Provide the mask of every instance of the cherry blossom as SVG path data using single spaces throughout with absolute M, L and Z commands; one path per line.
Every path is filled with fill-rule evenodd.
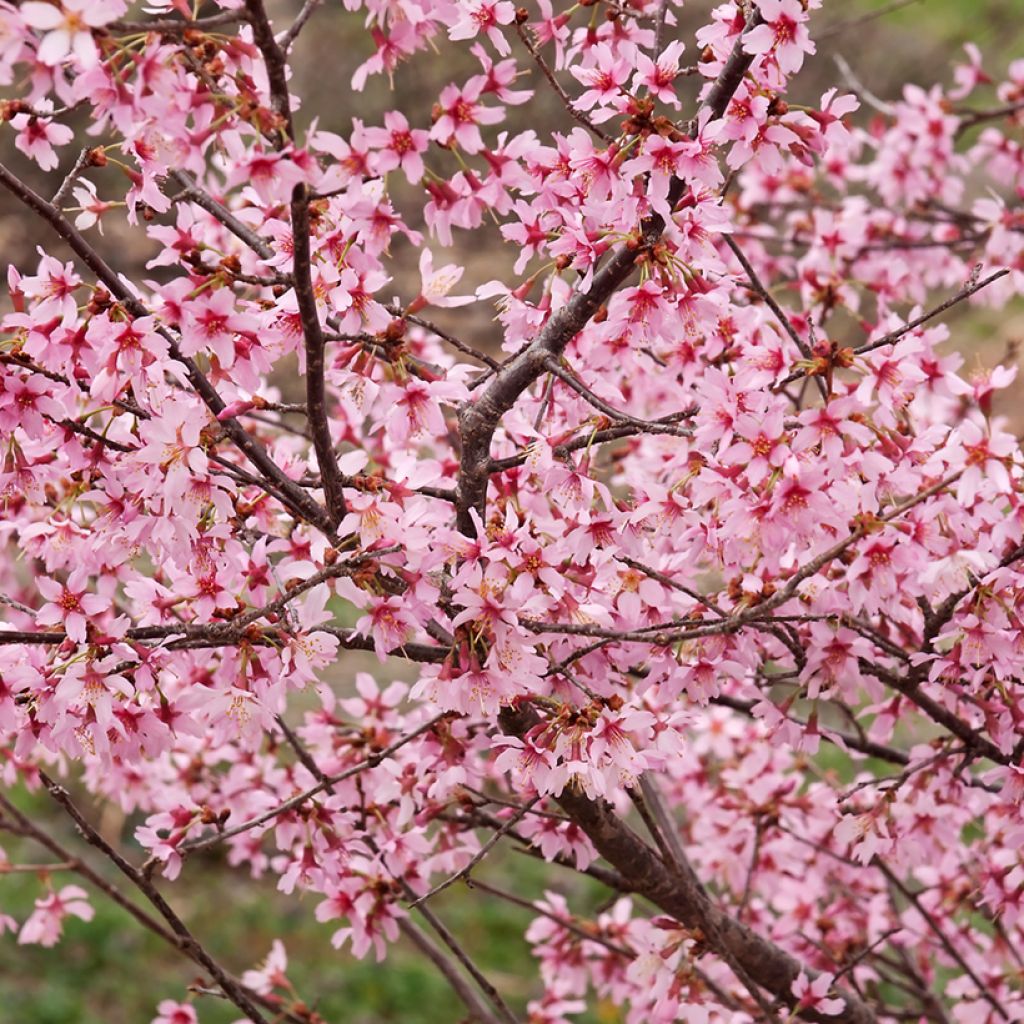
M 94 901 L 111 898 L 103 857 L 140 913 L 133 918 L 207 982 L 157 1004 L 155 1024 L 197 1024 L 210 987 L 254 1024 L 309 1016 L 317 996 L 295 993 L 281 937 L 261 965 L 239 964 L 195 935 L 175 888 L 209 870 L 228 914 L 239 871 L 291 900 L 327 956 L 425 955 L 475 1021 L 560 1022 L 607 1013 L 630 1024 L 817 1019 L 848 1023 L 1024 1020 L 1018 953 L 1024 942 L 1024 706 L 1024 463 L 1017 434 L 1012 316 L 1024 286 L 1024 64 L 999 68 L 976 46 L 951 70 L 866 110 L 838 83 L 819 96 L 793 76 L 817 55 L 818 2 L 683 4 L 348 0 L 331 11 L 362 42 L 353 81 L 361 103 L 319 112 L 299 67 L 331 4 L 267 5 L 261 0 L 52 3 L 0 3 L 0 81 L 13 143 L 0 185 L 38 224 L 37 253 L 14 252 L 0 334 L 0 870 L 17 878 L 36 905 L 21 924 L 0 905 L 0 932 L 46 947 L 87 933 Z M 491 900 L 515 904 L 537 967 L 533 978 L 488 977 L 441 894 L 456 882 L 470 911 Z M 441 59 L 445 76 L 409 109 L 389 109 L 388 86 Z M 98 826 L 105 806 L 133 820 L 121 838 Z
M 195 1009 L 191 1005 L 170 1000 L 162 1000 L 157 1007 L 157 1016 L 153 1019 L 152 1024 L 198 1024 L 198 1019 Z
M 75 917 L 87 922 L 93 919 L 95 911 L 93 907 L 88 901 L 86 891 L 76 885 L 67 885 L 36 900 L 34 910 L 21 927 L 18 937 L 19 944 L 38 944 L 48 948 L 54 946 L 61 937 L 64 919 L 68 917 Z
M 37 57 L 42 64 L 54 66 L 72 54 L 83 67 L 92 67 L 99 57 L 91 30 L 103 26 L 125 12 L 127 5 L 125 0 L 62 0 L 59 4 L 53 5 L 35 0 L 29 0 L 20 6 L 19 14 L 27 25 L 44 33 L 38 48 Z

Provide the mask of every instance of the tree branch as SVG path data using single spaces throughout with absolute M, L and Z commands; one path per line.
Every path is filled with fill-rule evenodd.
M 209 973 L 231 1001 L 256 1024 L 269 1024 L 246 990 L 219 964 L 196 938 L 148 878 L 131 864 L 105 840 L 80 812 L 65 789 L 40 771 L 40 777 L 49 794 L 75 823 L 84 839 L 104 854 L 111 862 L 145 897 L 154 907 L 167 924 L 174 937 L 174 944 Z
M 47 221 L 106 288 L 136 318 L 151 314 L 92 246 L 59 210 L 36 193 L 0 163 L 0 183 L 27 207 Z M 285 474 L 271 458 L 263 445 L 249 434 L 235 417 L 230 417 L 220 421 L 223 429 L 249 460 L 288 497 L 289 508 L 301 518 L 309 520 L 333 537 L 333 530 L 323 510 L 311 496 Z M 165 327 L 159 325 L 158 330 L 168 343 L 171 356 L 185 367 L 190 383 L 214 417 L 227 408 L 217 391 L 191 358 L 183 355 L 173 334 Z
M 560 356 L 566 347 L 633 272 L 636 258 L 655 244 L 667 226 L 659 215 L 653 215 L 642 224 L 638 244 L 620 246 L 596 273 L 588 290 L 576 292 L 563 306 L 553 312 L 539 334 L 524 350 L 504 364 L 480 397 L 460 410 L 459 423 L 462 448 L 458 478 L 457 527 L 465 536 L 476 536 L 474 513 L 484 522 L 486 515 L 486 500 L 490 468 L 490 452 L 493 436 L 501 419 L 513 406 L 523 392 L 546 371 L 549 358 Z M 702 105 L 714 118 L 721 117 L 753 60 L 753 55 L 745 52 L 741 35 Z M 680 179 L 674 179 L 669 189 L 668 204 L 670 210 L 681 197 L 684 186 Z M 690 134 L 695 135 L 697 121 L 690 123 Z M 748 23 L 752 26 L 757 19 L 755 14 Z
M 728 915 L 711 902 L 697 878 L 684 868 L 675 871 L 615 815 L 609 805 L 590 799 L 568 785 L 556 800 L 587 835 L 599 853 L 613 866 L 629 878 L 635 892 L 643 896 L 688 928 L 702 932 L 708 945 L 728 962 L 737 964 L 749 978 L 809 1021 L 839 1024 L 874 1024 L 874 1014 L 854 993 L 837 988 L 846 1005 L 840 1013 L 827 1016 L 798 1009 L 791 988 L 800 973 L 813 974 L 787 953 Z M 541 721 L 532 706 L 502 709 L 500 723 L 507 734 L 522 737 Z

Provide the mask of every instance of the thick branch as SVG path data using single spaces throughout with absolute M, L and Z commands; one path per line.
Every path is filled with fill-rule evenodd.
M 535 339 L 518 355 L 506 362 L 477 401 L 462 407 L 459 418 L 462 447 L 458 480 L 457 527 L 466 536 L 476 536 L 473 512 L 483 521 L 486 517 L 486 499 L 491 461 L 490 454 L 493 436 L 501 419 L 513 406 L 518 399 L 547 369 L 551 358 L 560 356 L 571 341 L 633 272 L 636 258 L 655 244 L 664 232 L 666 223 L 658 214 L 644 221 L 637 245 L 622 245 L 595 275 L 589 288 L 575 293 L 566 304 L 554 312 Z M 702 105 L 715 118 L 721 117 L 753 60 L 753 55 L 744 52 L 742 35 Z M 682 195 L 683 183 L 676 178 L 670 187 L 668 202 L 670 209 Z M 695 121 L 690 124 L 691 134 L 697 132 Z
M 588 836 L 600 854 L 629 879 L 634 891 L 643 896 L 688 928 L 701 931 L 709 947 L 729 962 L 735 962 L 756 983 L 788 1006 L 795 1007 L 792 985 L 801 972 L 811 975 L 797 960 L 715 906 L 693 874 L 667 864 L 602 802 L 593 801 L 568 785 L 556 800 Z M 837 989 L 846 1004 L 840 1013 L 826 1017 L 812 1012 L 800 1012 L 804 1019 L 817 1022 L 833 1021 L 837 1024 L 874 1024 L 874 1014 L 857 996 L 847 990 Z M 522 737 L 541 721 L 532 707 L 502 710 L 501 723 L 505 733 Z
M 311 278 L 310 225 L 306 185 L 300 184 L 294 188 L 291 203 L 291 217 L 293 241 L 293 276 L 295 292 L 305 340 L 308 422 L 318 463 L 331 525 L 335 528 L 347 511 L 342 485 L 342 478 L 334 450 L 326 404 L 325 381 L 325 341 Z

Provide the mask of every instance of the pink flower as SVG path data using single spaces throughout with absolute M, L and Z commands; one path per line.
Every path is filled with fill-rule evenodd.
M 142 424 L 140 434 L 144 443 L 136 457 L 141 466 L 157 467 L 165 475 L 164 491 L 170 500 L 180 500 L 186 491 L 192 474 L 204 475 L 208 465 L 206 453 L 200 446 L 200 435 L 207 420 L 193 403 L 183 400 L 168 400 L 163 406 L 159 416 Z
M 36 585 L 48 602 L 36 614 L 37 624 L 44 625 L 63 624 L 68 636 L 78 643 L 85 643 L 87 618 L 105 612 L 109 607 L 109 601 L 97 595 L 86 592 L 88 574 L 83 568 L 77 568 L 69 575 L 66 584 L 62 585 L 52 579 L 42 576 L 36 580 Z
M 287 968 L 287 955 L 283 943 L 278 939 L 273 939 L 271 950 L 267 957 L 258 969 L 245 971 L 242 977 L 243 985 L 262 995 L 270 995 L 275 988 L 288 988 L 288 982 L 285 972 Z
M 116 207 L 116 203 L 103 201 L 98 198 L 96 187 L 91 181 L 86 180 L 74 187 L 72 194 L 77 204 L 78 214 L 75 219 L 75 225 L 79 230 L 84 231 L 96 225 L 101 235 L 103 234 L 102 216 Z
M 181 349 L 184 355 L 193 355 L 208 349 L 216 355 L 222 367 L 229 368 L 234 364 L 236 357 L 236 340 L 239 334 L 255 334 L 261 324 L 256 317 L 238 311 L 235 298 L 228 288 L 203 293 L 185 307 L 185 314 L 181 327 Z
M 152 1024 L 199 1024 L 195 1009 L 191 1005 L 171 1000 L 163 1000 L 158 1004 L 157 1011 L 158 1015 L 153 1019 Z
M 479 101 L 484 80 L 478 79 L 469 81 L 462 89 L 455 85 L 447 85 L 442 92 L 439 101 L 440 115 L 430 132 L 430 138 L 445 146 L 453 142 L 470 154 L 479 153 L 485 146 L 478 126 L 499 123 L 503 118 L 503 108 L 483 106 Z
M 817 51 L 806 27 L 807 14 L 800 0 L 756 0 L 764 21 L 744 36 L 744 50 L 748 53 L 758 55 L 772 53 L 784 75 L 794 75 L 802 65 L 805 54 L 812 54 Z
M 53 146 L 65 146 L 73 137 L 72 128 L 44 117 L 22 113 L 15 116 L 10 123 L 17 132 L 14 145 L 27 156 L 35 161 L 44 170 L 51 170 L 58 166 L 58 158 Z
M 507 0 L 465 0 L 454 8 L 457 18 L 449 29 L 449 38 L 453 40 L 462 40 L 476 37 L 481 32 L 485 33 L 499 54 L 506 57 L 510 52 L 510 47 L 499 26 L 511 24 L 515 18 L 515 5 Z
M 266 151 L 259 149 L 247 149 L 231 135 L 226 138 L 232 155 L 228 185 L 248 184 L 253 187 L 261 201 L 269 205 L 276 203 L 289 202 L 293 188 L 306 179 L 306 174 L 289 151 L 279 152 Z
M 398 111 L 388 111 L 384 116 L 385 128 L 367 128 L 365 134 L 367 144 L 379 150 L 374 161 L 377 173 L 384 173 L 400 167 L 411 184 L 417 184 L 424 176 L 424 166 L 422 155 L 428 148 L 430 133 L 424 130 L 410 128 L 405 115 Z
M 83 68 L 93 67 L 98 59 L 98 53 L 91 30 L 100 27 L 123 14 L 127 6 L 124 0 L 64 0 L 57 6 L 35 0 L 29 0 L 21 5 L 19 12 L 26 24 L 45 33 L 38 48 L 37 57 L 41 63 L 53 66 L 61 63 L 70 55 L 75 56 Z
M 990 414 L 994 392 L 1006 388 L 1017 378 L 1018 366 L 1005 366 L 999 365 L 992 369 L 979 370 L 971 375 L 969 382 L 965 382 L 961 378 L 951 374 L 947 380 L 947 385 L 954 394 L 971 397 L 986 415 Z
M 767 478 L 772 472 L 782 466 L 789 452 L 783 425 L 783 417 L 780 409 L 775 408 L 762 419 L 752 414 L 743 414 L 736 420 L 736 432 L 744 439 L 733 443 L 722 455 L 723 460 L 745 466 L 748 479 L 755 485 Z
M 798 1010 L 813 1010 L 818 1013 L 826 1015 L 834 1015 L 843 1011 L 845 1007 L 845 1001 L 840 998 L 827 998 L 827 994 L 831 988 L 834 976 L 828 973 L 819 974 L 814 980 L 810 981 L 805 973 L 801 972 L 792 984 L 791 991 L 798 998 Z
M 371 637 L 379 660 L 383 662 L 391 651 L 402 647 L 410 638 L 418 623 L 411 615 L 406 604 L 397 597 L 366 597 L 346 580 L 337 583 L 337 591 L 370 611 L 356 622 L 355 631 L 365 636 Z
M 1012 456 L 1019 446 L 1016 440 L 1012 435 L 1002 431 L 985 430 L 974 421 L 965 421 L 957 431 L 962 448 L 965 467 L 957 484 L 957 499 L 966 506 L 971 505 L 986 483 L 997 495 L 1008 495 L 1012 489 L 1011 479 L 1007 468 L 1011 463 Z
M 435 270 L 433 264 L 433 254 L 429 248 L 424 248 L 420 253 L 419 267 L 422 283 L 420 295 L 409 306 L 409 312 L 415 312 L 427 306 L 444 307 L 455 307 L 465 305 L 476 301 L 475 296 L 448 296 L 450 292 L 463 276 L 464 267 L 454 264 L 449 264 Z
M 616 56 L 606 44 L 597 44 L 592 51 L 593 66 L 571 68 L 572 74 L 587 88 L 575 101 L 574 105 L 581 111 L 589 111 L 596 107 L 602 108 L 590 117 L 596 123 L 601 123 L 612 117 L 623 105 L 625 93 L 624 85 L 628 82 L 632 69 L 624 57 Z
M 65 416 L 63 406 L 53 397 L 54 387 L 42 374 L 31 374 L 27 378 L 19 376 L 7 379 L 0 393 L 0 426 L 11 432 L 18 426 L 30 437 L 37 438 L 42 436 L 46 431 L 45 418 L 59 422 Z
M 680 102 L 675 93 L 674 82 L 679 73 L 679 59 L 686 45 L 681 40 L 673 40 L 658 56 L 656 62 L 641 50 L 636 56 L 636 73 L 633 80 L 634 90 L 647 89 L 652 97 L 675 108 L 680 108 Z
M 333 617 L 325 607 L 330 594 L 326 584 L 314 588 L 294 605 L 298 629 L 289 635 L 283 654 L 283 662 L 294 674 L 291 684 L 299 688 L 315 678 L 318 670 L 334 663 L 339 647 L 339 640 L 331 634 L 315 628 Z
M 61 936 L 64 918 L 72 915 L 84 921 L 90 921 L 94 915 L 94 908 L 90 905 L 86 892 L 77 885 L 67 885 L 58 892 L 52 892 L 35 901 L 35 909 L 22 926 L 18 939 L 19 944 L 38 944 L 48 948 L 54 946 Z

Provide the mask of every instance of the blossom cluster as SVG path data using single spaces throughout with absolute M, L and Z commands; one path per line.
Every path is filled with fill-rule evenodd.
M 428 120 L 398 109 L 332 132 L 303 117 L 287 67 L 321 10 L 307 2 L 293 24 L 272 25 L 261 0 L 150 1 L 136 22 L 126 0 L 0 4 L 0 112 L 24 166 L 0 167 L 0 183 L 71 247 L 8 271 L 9 305 L 0 327 L 0 829 L 43 840 L 3 793 L 43 785 L 63 801 L 60 773 L 141 820 L 132 837 L 148 862 L 129 877 L 146 893 L 202 865 L 198 851 L 222 846 L 230 865 L 308 899 L 333 946 L 383 959 L 399 937 L 425 948 L 419 913 L 435 887 L 485 862 L 497 839 L 621 891 L 591 920 L 559 890 L 513 896 L 537 910 L 526 936 L 540 967 L 530 1024 L 560 1024 L 607 999 L 631 1022 L 755 1021 L 771 1003 L 807 1019 L 999 1021 L 1024 1017 L 1019 952 L 1024 942 L 1024 458 L 995 398 L 1014 384 L 1015 365 L 967 370 L 965 328 L 946 309 L 1006 310 L 1024 290 L 1024 60 L 999 74 L 970 46 L 949 87 L 912 87 L 870 119 L 841 88 L 798 104 L 791 81 L 814 54 L 818 0 L 726 0 L 690 38 L 680 38 L 681 1 L 346 0 L 344 16 L 365 22 L 367 56 L 351 88 L 453 47 L 472 71 L 441 89 Z M 280 943 L 262 970 L 216 980 L 250 1021 L 299 1004 Z M 55 944 L 66 917 L 91 918 L 85 889 L 44 876 L 32 916 L 0 920 L 23 943 Z M 106 257 L 113 228 L 138 235 L 148 263 L 137 281 Z M 469 250 L 488 245 L 507 272 L 477 287 L 463 283 Z M 475 1019 L 506 1021 L 509 1007 L 483 983 L 467 1005 Z M 558 127 L 515 128 L 544 91 L 560 106 Z M 464 306 L 495 317 L 487 344 L 459 331 Z M 192 1002 L 163 1001 L 158 1024 L 195 1024 Z M 52 201 L 22 181 L 29 160 L 53 177 Z M 373 652 L 380 669 L 354 672 L 350 651 Z

